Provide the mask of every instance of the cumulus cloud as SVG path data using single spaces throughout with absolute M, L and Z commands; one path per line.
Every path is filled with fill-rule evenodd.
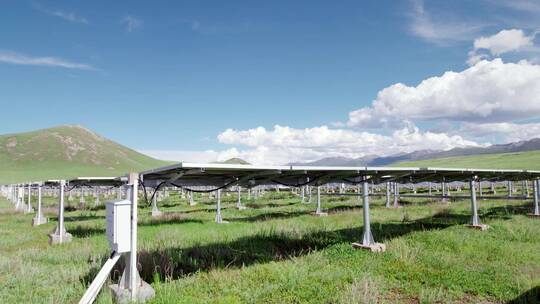
M 467 62 L 470 66 L 474 65 L 480 61 L 489 58 L 487 52 L 493 56 L 499 56 L 506 53 L 524 50 L 533 46 L 536 32 L 528 36 L 520 29 L 510 29 L 508 30 L 503 30 L 494 35 L 481 37 L 474 40 L 474 49 L 469 52 Z
M 512 29 L 508 30 L 503 30 L 493 36 L 483 37 L 474 40 L 474 49 L 485 49 L 490 51 L 494 55 L 500 55 L 511 51 L 515 51 L 523 48 L 524 47 L 533 45 L 534 36 L 526 36 L 523 30 L 517 29 Z
M 245 130 L 228 129 L 218 135 L 218 140 L 222 143 L 232 145 L 239 145 L 248 147 L 247 149 L 241 150 L 233 148 L 220 153 L 220 158 L 225 159 L 233 157 L 239 157 L 254 163 L 260 163 L 283 164 L 296 161 L 311 161 L 326 157 L 346 157 L 355 158 L 370 155 L 386 155 L 434 148 L 447 150 L 455 147 L 480 146 L 476 142 L 467 140 L 457 135 L 451 136 L 443 133 L 423 132 L 417 127 L 410 123 L 404 128 L 396 130 L 390 135 L 383 135 L 362 131 L 358 131 L 347 129 L 332 129 L 326 126 L 299 129 L 276 125 L 271 131 L 261 127 Z
M 61 58 L 49 57 L 33 57 L 10 51 L 0 51 L 0 62 L 12 64 L 23 65 L 43 66 L 52 67 L 60 67 L 70 69 L 93 70 L 97 70 L 92 66 L 87 64 L 81 63 L 77 63 L 66 60 Z
M 448 120 L 462 122 L 501 122 L 527 118 L 540 115 L 540 66 L 526 61 L 521 61 L 517 63 L 506 63 L 499 59 L 490 60 L 483 60 L 461 72 L 447 72 L 440 76 L 426 79 L 416 86 L 410 86 L 400 83 L 395 84 L 380 91 L 371 106 L 358 109 L 349 113 L 349 118 L 347 125 L 351 127 L 400 127 L 407 121 Z

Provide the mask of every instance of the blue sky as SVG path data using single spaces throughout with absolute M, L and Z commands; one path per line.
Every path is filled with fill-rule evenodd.
M 487 144 L 524 138 L 515 135 L 523 124 L 538 124 L 535 101 L 523 95 L 525 115 L 502 107 L 494 110 L 485 103 L 512 104 L 504 92 L 526 85 L 535 93 L 537 59 L 536 36 L 540 6 L 536 1 L 519 0 L 511 3 L 495 0 L 473 1 L 204 1 L 3 1 L 0 5 L 0 101 L 5 111 L 0 122 L 0 133 L 20 132 L 64 124 L 79 124 L 130 147 L 161 157 L 195 160 L 236 156 L 267 163 L 314 159 L 327 156 L 357 157 L 368 154 L 389 154 L 421 149 Z M 532 77 L 501 91 L 496 98 L 484 92 L 471 92 L 464 100 L 474 106 L 467 115 L 452 114 L 433 117 L 417 110 L 395 116 L 391 110 L 375 111 L 374 100 L 400 113 L 434 103 L 448 104 L 431 88 L 417 88 L 421 81 L 452 71 L 460 73 L 471 70 L 464 83 L 474 82 L 482 72 L 497 65 L 503 75 L 531 68 Z M 412 98 L 394 86 L 397 82 L 414 89 Z M 401 92 L 396 96 L 377 98 L 385 88 Z M 459 85 L 441 77 L 440 81 L 461 92 Z M 388 139 L 398 143 L 388 150 Z M 513 66 L 521 60 L 528 66 Z

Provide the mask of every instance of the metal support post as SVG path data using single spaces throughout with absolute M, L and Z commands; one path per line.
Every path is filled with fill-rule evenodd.
M 217 204 L 215 220 L 216 223 L 224 223 L 226 222 L 222 220 L 221 209 L 221 189 L 218 189 L 217 192 Z
M 24 213 L 32 213 L 34 211 L 32 207 L 31 202 L 32 193 L 31 184 L 28 184 L 28 196 L 27 207 L 25 211 L 27 211 Z
M 152 201 L 152 205 L 151 216 L 154 217 L 158 217 L 162 215 L 162 212 L 158 209 L 157 202 L 157 191 L 154 196 L 153 194 Z
M 49 234 L 49 239 L 50 237 L 49 244 L 60 244 L 66 242 L 71 242 L 72 238 L 71 234 L 67 233 L 64 224 L 64 195 L 65 181 L 61 180 L 59 184 L 59 188 L 60 192 L 59 195 L 58 224 L 55 231 L 51 234 Z
M 399 196 L 399 186 L 397 182 L 394 182 L 394 208 L 398 208 Z
M 539 190 L 540 192 L 540 180 L 536 179 L 537 180 L 533 180 L 533 186 L 534 206 L 534 210 L 532 214 L 528 214 L 532 217 L 535 217 L 540 218 L 540 209 L 539 205 L 540 195 Z
M 354 243 L 351 245 L 355 248 L 369 249 L 373 252 L 384 252 L 386 248 L 385 244 L 375 243 L 373 237 L 370 227 L 369 200 L 368 185 L 368 181 L 364 181 L 362 184 L 363 192 L 362 190 L 363 202 L 363 236 L 362 243 Z
M 245 205 L 244 207 L 241 203 L 241 186 L 237 186 L 237 194 L 238 194 L 236 207 L 237 207 L 238 210 L 242 210 L 245 209 Z M 278 187 L 277 189 L 279 189 Z
M 390 208 L 391 204 L 390 199 L 391 201 L 390 194 L 390 182 L 386 182 L 386 208 Z
M 472 215 L 471 224 L 467 226 L 481 230 L 485 230 L 489 227 L 485 224 L 481 224 L 478 214 L 478 208 L 477 203 L 475 185 L 475 181 L 473 177 L 469 182 L 470 186 L 471 203 Z
M 42 209 L 42 186 L 40 183 L 38 186 L 38 202 L 36 218 L 35 216 L 32 220 L 32 225 L 35 226 L 36 226 L 47 223 L 48 219 L 43 216 Z

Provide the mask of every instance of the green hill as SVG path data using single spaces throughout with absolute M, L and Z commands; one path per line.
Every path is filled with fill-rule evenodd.
M 442 158 L 418 161 L 393 163 L 391 166 L 432 167 L 467 168 L 509 169 L 519 169 L 540 170 L 540 150 L 532 151 L 512 153 L 485 154 L 479 155 Z
M 242 159 L 238 158 L 230 158 L 230 159 L 220 162 L 216 162 L 214 163 L 229 164 L 235 164 L 246 165 L 250 165 L 250 163 Z
M 130 171 L 137 171 L 165 165 L 170 163 L 151 158 L 96 134 L 80 126 L 60 126 L 47 129 L 23 133 L 3 135 L 0 136 L 0 183 L 32 181 L 61 178 L 67 178 L 81 176 L 118 176 Z

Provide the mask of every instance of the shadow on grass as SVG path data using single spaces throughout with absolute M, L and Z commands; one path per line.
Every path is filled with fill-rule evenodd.
M 277 219 L 284 219 L 288 218 L 295 217 L 312 213 L 314 211 L 296 211 L 292 212 L 277 212 L 265 213 L 253 216 L 247 217 L 227 217 L 226 220 L 234 222 L 255 222 L 272 220 Z
M 99 219 L 105 219 L 105 216 L 100 216 L 93 214 L 89 215 L 85 215 L 73 216 L 66 216 L 64 220 L 67 222 L 84 221 L 94 220 Z
M 165 214 L 164 216 L 144 220 L 138 223 L 138 227 L 147 226 L 153 226 L 168 225 L 188 223 L 203 223 L 203 220 L 187 218 L 181 215 L 175 214 Z M 102 227 L 102 225 L 98 226 L 83 226 L 79 225 L 74 228 L 69 228 L 68 232 L 72 234 L 73 236 L 81 238 L 90 237 L 94 235 L 105 235 L 105 228 Z
M 353 211 L 358 211 L 362 209 L 362 206 L 360 205 L 337 205 L 339 206 L 335 206 L 328 208 L 326 208 L 325 211 L 330 214 Z
M 508 304 L 525 304 L 540 303 L 540 286 L 535 286 L 537 287 L 532 288 L 515 298 L 505 303 Z
M 430 204 L 439 203 L 443 204 L 442 199 L 432 198 L 417 198 L 417 200 L 410 200 L 403 198 L 399 198 L 398 203 L 398 205 L 405 206 L 423 205 Z M 393 200 L 391 200 L 391 204 L 393 204 Z
M 273 231 L 267 231 L 225 242 L 220 242 L 198 246 L 163 248 L 152 250 L 141 250 L 138 255 L 139 271 L 142 278 L 148 282 L 153 282 L 158 276 L 160 280 L 174 280 L 201 271 L 208 271 L 212 269 L 233 268 L 238 268 L 254 264 L 283 260 L 308 254 L 341 243 L 349 244 L 362 239 L 362 226 L 329 231 L 321 231 L 301 233 L 290 231 L 281 232 Z M 469 219 L 452 214 L 442 214 L 436 216 L 408 222 L 376 223 L 372 224 L 372 231 L 378 241 L 386 242 L 394 238 L 402 236 L 412 232 L 446 228 L 456 224 L 460 224 Z M 88 284 L 98 272 L 100 266 L 91 269 L 81 280 L 84 284 Z M 119 275 L 123 272 L 124 260 L 114 267 L 113 280 L 119 280 Z M 99 266 L 103 264 L 108 256 L 104 256 Z
M 291 206 L 293 205 L 300 204 L 300 202 L 279 203 L 262 203 L 250 202 L 245 204 L 246 207 L 253 209 L 271 208 L 284 207 Z

